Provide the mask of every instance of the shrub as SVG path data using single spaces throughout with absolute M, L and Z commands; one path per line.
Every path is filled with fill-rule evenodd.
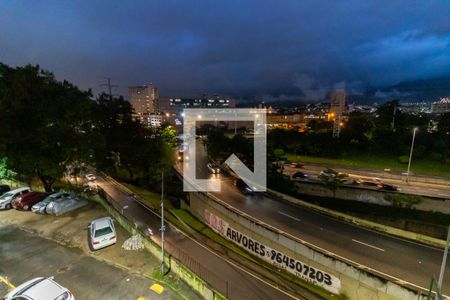
M 430 154 L 430 159 L 436 161 L 441 161 L 443 159 L 443 155 L 439 153 L 435 152 L 434 152 Z
M 414 204 L 418 204 L 422 201 L 422 197 L 414 195 L 410 195 L 398 193 L 394 193 L 389 199 L 394 207 L 407 208 L 412 208 Z

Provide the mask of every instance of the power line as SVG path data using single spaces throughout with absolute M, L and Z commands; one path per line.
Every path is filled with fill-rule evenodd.
M 101 84 L 99 85 L 102 86 L 107 86 L 108 88 L 110 99 L 111 101 L 112 99 L 112 88 L 118 87 L 118 85 L 112 85 L 111 82 L 111 78 L 107 77 L 106 76 L 107 83 Z

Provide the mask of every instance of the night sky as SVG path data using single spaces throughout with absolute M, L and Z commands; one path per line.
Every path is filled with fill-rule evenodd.
M 284 98 L 320 99 L 330 88 L 344 88 L 355 93 L 363 91 L 368 81 L 373 86 L 390 85 L 405 80 L 450 75 L 450 1 L 363 1 L 359 0 L 339 1 L 282 1 L 278 0 L 234 1 L 197 0 L 187 1 L 32 1 L 4 0 L 0 2 L 0 61 L 9 65 L 38 64 L 55 73 L 58 79 L 67 79 L 84 89 L 91 88 L 99 93 L 104 77 L 113 77 L 113 83 L 120 85 L 115 92 L 126 95 L 126 86 L 153 83 L 160 87 L 162 95 L 192 95 L 210 92 L 237 94 L 253 93 L 270 98 L 269 94 L 285 94 Z

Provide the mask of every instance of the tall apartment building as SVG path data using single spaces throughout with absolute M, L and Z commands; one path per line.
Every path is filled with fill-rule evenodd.
M 135 113 L 137 117 L 142 117 L 145 115 L 153 114 L 157 114 L 160 112 L 159 105 L 159 95 L 158 88 L 152 85 L 146 85 L 142 86 L 134 86 L 128 88 L 128 100 L 134 109 Z
M 161 111 L 166 112 L 180 114 L 184 109 L 189 108 L 234 108 L 236 105 L 234 100 L 225 98 L 213 97 L 208 98 L 205 97 L 201 98 L 167 98 L 161 99 Z

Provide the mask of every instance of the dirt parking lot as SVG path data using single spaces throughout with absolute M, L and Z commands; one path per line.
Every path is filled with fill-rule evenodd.
M 151 279 L 160 266 L 159 261 L 145 250 L 128 251 L 121 248 L 124 241 L 131 236 L 116 222 L 116 228 L 118 240 L 115 245 L 93 252 L 89 249 L 87 241 L 87 226 L 91 220 L 108 215 L 102 207 L 92 202 L 88 206 L 63 216 L 57 217 L 13 210 L 0 211 L 0 276 L 7 276 L 12 283 L 17 285 L 30 278 L 40 276 L 55 276 L 56 280 L 74 292 L 77 299 L 139 299 L 180 299 L 185 298 L 194 299 L 199 297 L 183 283 L 169 275 L 176 292 L 165 286 L 165 291 L 160 295 L 148 289 L 155 281 Z M 4 295 L 5 285 L 0 282 L 0 295 Z

